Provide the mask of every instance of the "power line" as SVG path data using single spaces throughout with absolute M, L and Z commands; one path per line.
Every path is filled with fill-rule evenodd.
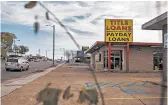
M 38 1 L 39 4 L 45 9 L 53 16 L 55 20 L 57 20 L 59 25 L 64 28 L 66 32 L 70 37 L 73 41 L 79 50 L 80 50 L 80 46 L 79 45 L 72 35 L 71 35 L 67 29 L 57 17 L 47 8 L 40 2 Z M 54 22 L 55 22 L 55 21 L 54 20 Z

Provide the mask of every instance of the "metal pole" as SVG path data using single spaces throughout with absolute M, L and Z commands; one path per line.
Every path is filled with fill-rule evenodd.
M 64 61 L 65 59 L 65 47 L 64 49 Z
M 53 25 L 53 67 L 54 65 L 54 60 L 55 48 L 55 25 Z
M 46 51 L 46 59 L 47 57 L 47 49 Z
M 168 65 L 167 67 L 168 63 L 167 61 L 168 57 L 168 51 L 166 50 L 168 50 L 166 45 L 167 45 L 166 41 L 167 43 L 167 38 L 164 36 L 168 36 L 166 35 L 167 33 L 167 25 L 166 25 L 164 26 L 163 27 L 163 33 L 162 31 L 163 36 L 162 34 L 163 38 L 162 36 L 163 41 L 161 42 L 163 42 L 162 47 L 162 51 L 163 53 L 162 58 L 163 64 L 162 62 L 163 67 L 162 76 L 161 74 L 162 80 L 162 84 L 165 85 L 167 84 L 167 69 Z M 166 90 L 167 92 L 167 87 L 166 89 L 163 85 L 161 88 L 161 97 L 166 97 L 167 93 Z M 160 101 L 160 105 L 167 105 L 167 99 L 161 98 Z
M 14 51 L 15 56 L 16 55 L 15 44 L 15 39 L 14 41 L 14 46 L 13 44 Z
M 38 50 L 39 52 L 39 57 L 40 55 L 40 49 Z

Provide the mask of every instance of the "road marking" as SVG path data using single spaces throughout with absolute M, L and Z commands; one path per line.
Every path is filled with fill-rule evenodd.
M 124 87 L 129 87 L 135 84 L 136 84 L 136 82 L 132 82 L 134 83 L 129 84 L 126 86 Z
M 105 87 L 103 86 L 113 83 L 111 82 L 101 82 L 97 84 L 101 87 Z M 94 83 L 90 85 L 87 83 L 85 83 L 85 87 L 88 88 L 92 88 L 92 87 L 97 85 Z
M 136 98 L 104 98 L 104 100 L 131 100 L 144 99 L 161 99 L 162 98 L 167 99 L 168 97 L 138 97 Z M 100 98 L 99 100 L 101 100 Z
M 125 82 L 122 82 L 115 84 L 112 86 L 111 85 L 112 88 L 117 87 L 119 87 L 119 85 Z
M 136 90 L 138 89 L 135 90 L 133 89 L 127 89 L 123 90 L 120 90 L 123 92 L 127 94 L 149 94 L 149 92 L 146 92 L 140 89 Z
M 147 82 L 146 80 L 141 86 L 144 87 L 146 86 Z

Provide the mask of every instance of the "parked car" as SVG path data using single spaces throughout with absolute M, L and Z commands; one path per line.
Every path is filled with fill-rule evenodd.
M 5 61 L 5 65 L 6 71 L 13 70 L 20 70 L 21 71 L 30 69 L 29 68 L 29 64 L 28 60 L 22 57 L 18 58 L 7 58 L 6 63 Z
M 39 59 L 35 59 L 34 62 L 40 62 L 40 60 Z

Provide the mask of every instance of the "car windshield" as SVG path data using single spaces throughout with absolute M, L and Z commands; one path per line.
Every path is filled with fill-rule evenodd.
M 18 62 L 18 59 L 7 59 L 7 62 Z

